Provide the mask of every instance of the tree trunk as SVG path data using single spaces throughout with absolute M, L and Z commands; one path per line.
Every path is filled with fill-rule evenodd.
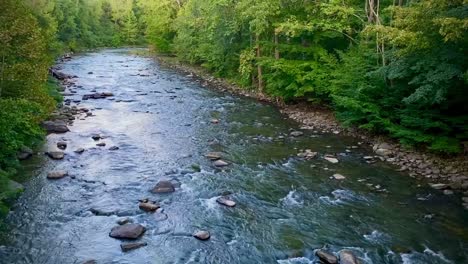
M 275 58 L 277 61 L 280 57 L 279 49 L 278 45 L 279 45 L 278 35 L 275 31 L 274 37 L 275 53 Z
M 255 37 L 256 47 L 257 66 L 257 73 L 258 85 L 258 89 L 260 93 L 263 93 L 263 83 L 262 68 L 259 64 L 259 60 L 261 56 L 261 50 L 259 40 L 259 36 L 257 33 Z

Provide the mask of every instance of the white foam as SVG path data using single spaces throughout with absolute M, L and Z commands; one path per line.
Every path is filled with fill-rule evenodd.
M 281 203 L 288 206 L 298 206 L 302 205 L 304 201 L 302 199 L 295 189 L 294 189 L 290 191 L 284 198 L 280 199 Z
M 304 257 L 295 257 L 297 258 L 293 258 L 282 260 L 277 260 L 277 263 L 282 264 L 313 264 L 313 261 Z

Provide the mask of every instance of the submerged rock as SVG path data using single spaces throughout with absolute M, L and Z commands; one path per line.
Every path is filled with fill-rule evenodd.
M 318 249 L 315 254 L 323 263 L 328 264 L 337 264 L 338 262 L 338 258 L 332 253 L 322 249 Z
M 52 171 L 47 174 L 47 178 L 50 179 L 60 179 L 68 175 L 68 172 L 64 170 L 60 170 L 58 171 Z
M 49 157 L 56 160 L 60 160 L 63 159 L 65 154 L 63 152 L 59 151 L 50 151 L 46 153 Z
M 114 150 L 118 150 L 120 148 L 117 146 L 113 146 L 109 148 L 109 150 L 114 151 Z
M 110 237 L 124 239 L 136 239 L 142 235 L 146 230 L 142 225 L 138 224 L 130 223 L 131 224 L 127 224 L 116 226 L 112 228 L 110 233 L 109 234 Z
M 106 146 L 106 143 L 104 142 L 99 142 L 101 143 L 97 143 L 96 146 L 98 146 L 102 147 Z
M 221 159 L 214 161 L 213 164 L 214 166 L 219 167 L 224 167 L 229 165 L 229 163 L 223 160 L 219 160 Z
M 102 138 L 99 134 L 93 134 L 91 137 L 92 139 L 96 141 Z
M 52 121 L 45 121 L 42 123 L 42 127 L 49 133 L 65 133 L 69 131 L 69 130 L 65 122 L 61 120 L 56 120 Z
M 148 244 L 145 242 L 133 242 L 129 243 L 124 243 L 120 245 L 121 249 L 123 252 L 127 252 L 133 250 L 138 249 L 138 248 L 146 246 Z
M 152 190 L 153 193 L 168 193 L 176 191 L 173 185 L 170 181 L 164 180 L 161 181 L 160 180 Z
M 210 234 L 209 231 L 208 231 L 200 230 L 202 231 L 198 231 L 194 233 L 193 232 L 193 237 L 194 237 L 200 240 L 207 240 L 210 238 Z
M 351 250 L 348 250 L 344 249 L 346 250 L 341 250 L 339 253 L 340 260 L 340 264 L 359 264 L 357 258 Z
M 234 207 L 236 204 L 237 203 L 229 198 L 230 197 L 222 196 L 224 197 L 220 197 L 216 199 L 216 202 L 223 205 L 230 207 Z

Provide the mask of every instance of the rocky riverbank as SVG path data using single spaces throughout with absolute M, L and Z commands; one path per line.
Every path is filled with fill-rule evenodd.
M 380 135 L 374 135 L 360 129 L 343 127 L 335 117 L 331 109 L 324 107 L 319 107 L 303 103 L 299 103 L 291 105 L 285 104 L 282 100 L 242 88 L 224 79 L 214 77 L 203 68 L 184 63 L 174 57 L 160 56 L 155 56 L 156 60 L 165 66 L 187 75 L 200 82 L 202 86 L 253 98 L 276 105 L 284 115 L 302 124 L 302 129 L 309 130 L 319 133 L 329 133 L 349 135 L 360 139 L 363 145 L 367 145 L 376 155 L 365 157 L 367 162 L 373 162 L 377 159 L 390 163 L 398 167 L 400 171 L 407 172 L 410 177 L 416 178 L 447 195 L 452 195 L 460 192 L 462 205 L 468 210 L 468 156 L 462 154 L 457 156 L 443 157 L 423 150 L 409 149 L 404 147 L 390 138 Z

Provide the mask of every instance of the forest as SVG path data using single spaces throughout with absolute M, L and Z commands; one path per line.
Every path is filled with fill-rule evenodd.
M 57 83 L 49 76 L 49 69 L 57 58 L 66 53 L 101 47 L 150 46 L 152 51 L 177 57 L 181 61 L 202 66 L 215 75 L 229 80 L 244 88 L 290 103 L 303 102 L 325 106 L 333 110 L 343 125 L 356 127 L 378 134 L 388 135 L 406 146 L 446 155 L 456 155 L 462 153 L 468 139 L 468 94 L 467 90 L 468 4 L 466 0 L 327 0 L 323 1 L 301 0 L 49 0 L 0 0 L 0 133 L 0 215 L 8 212 L 6 204 L 14 194 L 7 190 L 18 166 L 17 152 L 23 148 L 33 148 L 42 142 L 45 134 L 40 125 L 62 100 L 56 90 Z

